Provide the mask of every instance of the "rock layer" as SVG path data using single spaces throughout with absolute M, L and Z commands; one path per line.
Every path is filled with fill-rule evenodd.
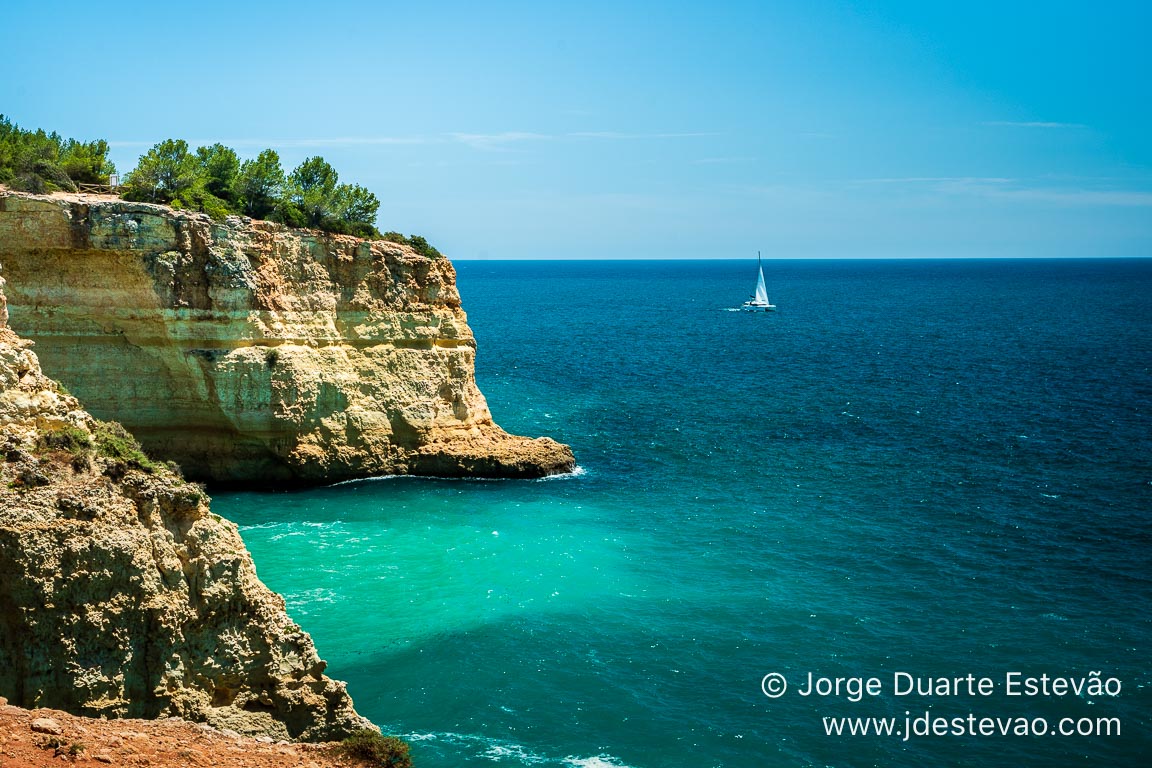
M 475 343 L 460 304 L 452 264 L 444 258 L 427 258 L 399 244 L 321 233 L 235 217 L 216 223 L 206 216 L 155 205 L 72 195 L 39 196 L 0 192 L 0 257 L 8 277 L 12 328 L 35 343 L 45 369 L 78 395 L 95 416 L 120 421 L 154 454 L 177 461 L 191 477 L 226 482 L 318 482 L 385 474 L 510 477 L 537 477 L 571 470 L 574 462 L 570 449 L 545 437 L 533 440 L 504 433 L 494 422 L 474 379 Z
M 0 695 L 23 707 L 55 707 L 78 715 L 146 718 L 176 716 L 250 734 L 307 740 L 338 739 L 370 724 L 357 715 L 343 683 L 328 679 L 310 637 L 286 615 L 284 601 L 261 584 L 235 525 L 211 513 L 203 490 L 146 458 L 122 428 L 94 420 L 71 395 L 42 373 L 35 353 L 3 323 L 7 316 L 0 291 L 0 622 Z

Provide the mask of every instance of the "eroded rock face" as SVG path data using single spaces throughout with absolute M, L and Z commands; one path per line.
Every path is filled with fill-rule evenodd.
M 138 453 L 130 437 L 115 426 L 98 422 L 41 370 L 35 353 L 3 323 L 5 315 L 0 294 L 0 695 L 23 707 L 52 707 L 80 715 L 118 717 L 177 716 L 247 733 L 305 740 L 339 739 L 369 724 L 356 713 L 343 683 L 328 679 L 310 637 L 285 614 L 284 600 L 261 584 L 235 525 L 211 513 L 203 491 Z
M 495 424 L 474 379 L 475 343 L 459 301 L 453 266 L 445 259 L 429 259 L 401 245 L 285 228 L 276 224 L 231 217 L 224 223 L 162 206 L 77 196 L 37 196 L 0 191 L 0 258 L 8 278 L 12 329 L 34 342 L 45 369 L 79 396 L 95 416 L 121 421 L 153 454 L 177 461 L 191 477 L 226 482 L 318 482 L 393 473 L 453 476 L 534 477 L 568 471 L 575 465 L 570 449 L 549 439 L 510 436 Z

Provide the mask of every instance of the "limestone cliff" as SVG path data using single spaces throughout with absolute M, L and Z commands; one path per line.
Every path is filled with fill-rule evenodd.
M 234 524 L 212 514 L 202 490 L 144 456 L 122 427 L 94 420 L 71 395 L 42 373 L 35 353 L 5 325 L 7 314 L 0 295 L 0 695 L 24 707 L 54 707 L 80 715 L 122 717 L 178 716 L 246 733 L 309 740 L 340 738 L 369 724 L 356 714 L 343 684 L 327 678 L 310 637 L 286 615 L 283 600 L 262 585 Z
M 36 196 L 0 191 L 0 259 L 8 278 L 12 329 L 34 342 L 46 371 L 76 393 L 96 417 L 119 420 L 154 454 L 177 461 L 191 477 L 218 481 L 315 482 L 393 473 L 451 476 L 534 477 L 567 471 L 575 465 L 570 449 L 549 439 L 510 436 L 495 424 L 474 379 L 475 342 L 462 311 L 451 262 L 419 255 L 404 245 L 286 228 L 273 223 L 230 217 L 224 222 L 162 206 L 75 195 Z

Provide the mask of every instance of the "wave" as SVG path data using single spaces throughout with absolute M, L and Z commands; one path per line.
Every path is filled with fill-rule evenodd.
M 485 760 L 501 763 L 511 762 L 526 766 L 553 766 L 565 768 L 633 768 L 612 755 L 602 754 L 586 757 L 570 756 L 560 757 L 549 757 L 526 746 L 512 741 L 472 734 L 464 734 L 452 732 L 406 733 L 400 736 L 413 745 L 425 744 L 455 748 L 461 760 Z
M 535 479 L 535 482 L 543 482 L 555 480 L 576 478 L 586 476 L 588 473 L 584 467 L 577 465 L 569 472 L 550 475 Z
M 610 755 L 601 754 L 597 756 L 585 758 L 569 757 L 564 758 L 564 764 L 573 768 L 631 768 Z
M 428 475 L 396 474 L 391 474 L 360 478 L 355 478 L 330 484 L 324 487 L 335 487 L 396 480 L 428 480 L 475 483 L 488 483 L 517 482 L 516 478 L 459 477 Z M 584 468 L 578 465 L 570 472 L 554 474 L 538 478 L 532 478 L 528 482 L 536 482 L 560 479 L 566 479 L 584 476 L 587 472 Z
M 282 521 L 275 521 L 271 522 L 245 525 L 239 525 L 238 528 L 241 532 L 250 530 L 269 529 L 277 528 L 289 524 Z

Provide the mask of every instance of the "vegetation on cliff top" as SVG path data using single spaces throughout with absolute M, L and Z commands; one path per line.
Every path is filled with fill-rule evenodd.
M 38 450 L 45 453 L 62 452 L 70 455 L 73 469 L 81 471 L 89 468 L 96 459 L 102 460 L 104 473 L 119 478 L 132 469 L 140 470 L 148 474 L 155 474 L 166 468 L 179 478 L 179 467 L 172 463 L 161 465 L 147 456 L 136 439 L 118 422 L 94 420 L 92 431 L 75 426 L 67 426 L 43 431 L 37 445 Z
M 76 191 L 78 183 L 108 184 L 110 174 L 115 173 L 115 167 L 107 158 L 109 148 L 107 142 L 102 139 L 86 142 L 63 138 L 57 132 L 34 131 L 22 129 L 0 113 L 0 182 L 19 190 L 40 193 L 62 190 Z
M 217 219 L 236 214 L 275 221 L 294 227 L 318 228 L 324 231 L 401 243 L 430 258 L 441 258 L 441 253 L 420 236 L 406 237 L 397 232 L 380 233 L 375 225 L 380 203 L 374 194 L 362 186 L 339 182 L 338 172 L 320 156 L 309 157 L 289 173 L 285 173 L 276 150 L 264 149 L 256 158 L 242 161 L 234 150 L 220 143 L 198 147 L 193 154 L 186 141 L 169 139 L 157 144 L 141 157 L 136 168 L 126 178 L 123 197 L 130 200 L 166 203 L 175 207 L 202 211 Z
M 267 148 L 254 159 L 241 160 L 234 149 L 218 143 L 191 151 L 185 140 L 167 139 L 149 149 L 125 178 L 121 196 L 128 200 L 160 203 L 208 214 L 219 221 L 231 213 L 275 221 L 294 227 L 310 227 L 329 232 L 390 241 L 409 246 L 426 257 L 439 258 L 443 255 L 422 237 L 391 232 L 381 233 L 375 226 L 380 200 L 365 187 L 340 182 L 338 172 L 320 156 L 308 158 L 287 174 L 276 151 Z M 39 130 L 25 130 L 0 114 L 0 183 L 27 192 L 77 191 L 77 184 L 107 185 L 116 168 L 108 159 L 109 144 L 103 139 L 82 142 Z
M 5 435 L 0 450 L 4 465 L 0 474 L 10 478 L 7 486 L 10 490 L 25 491 L 50 484 L 64 475 L 83 474 L 93 470 L 118 482 L 134 469 L 170 481 L 174 500 L 194 508 L 204 497 L 203 485 L 185 482 L 179 467 L 173 462 L 160 463 L 148 457 L 134 437 L 120 423 L 92 419 L 89 428 L 71 424 L 42 426 L 31 451 L 26 451 L 12 435 Z
M 130 200 L 165 203 L 175 207 L 202 211 L 219 220 L 232 213 L 277 221 L 293 227 L 309 227 L 331 232 L 377 238 L 381 236 L 374 223 L 380 206 L 378 198 L 363 186 L 340 183 L 337 171 L 320 156 L 308 158 L 287 175 L 282 168 L 278 154 L 272 149 L 263 150 L 256 159 L 242 161 L 233 149 L 218 143 L 191 151 L 185 140 L 168 139 L 157 144 L 141 157 L 137 166 L 126 178 L 123 197 Z

